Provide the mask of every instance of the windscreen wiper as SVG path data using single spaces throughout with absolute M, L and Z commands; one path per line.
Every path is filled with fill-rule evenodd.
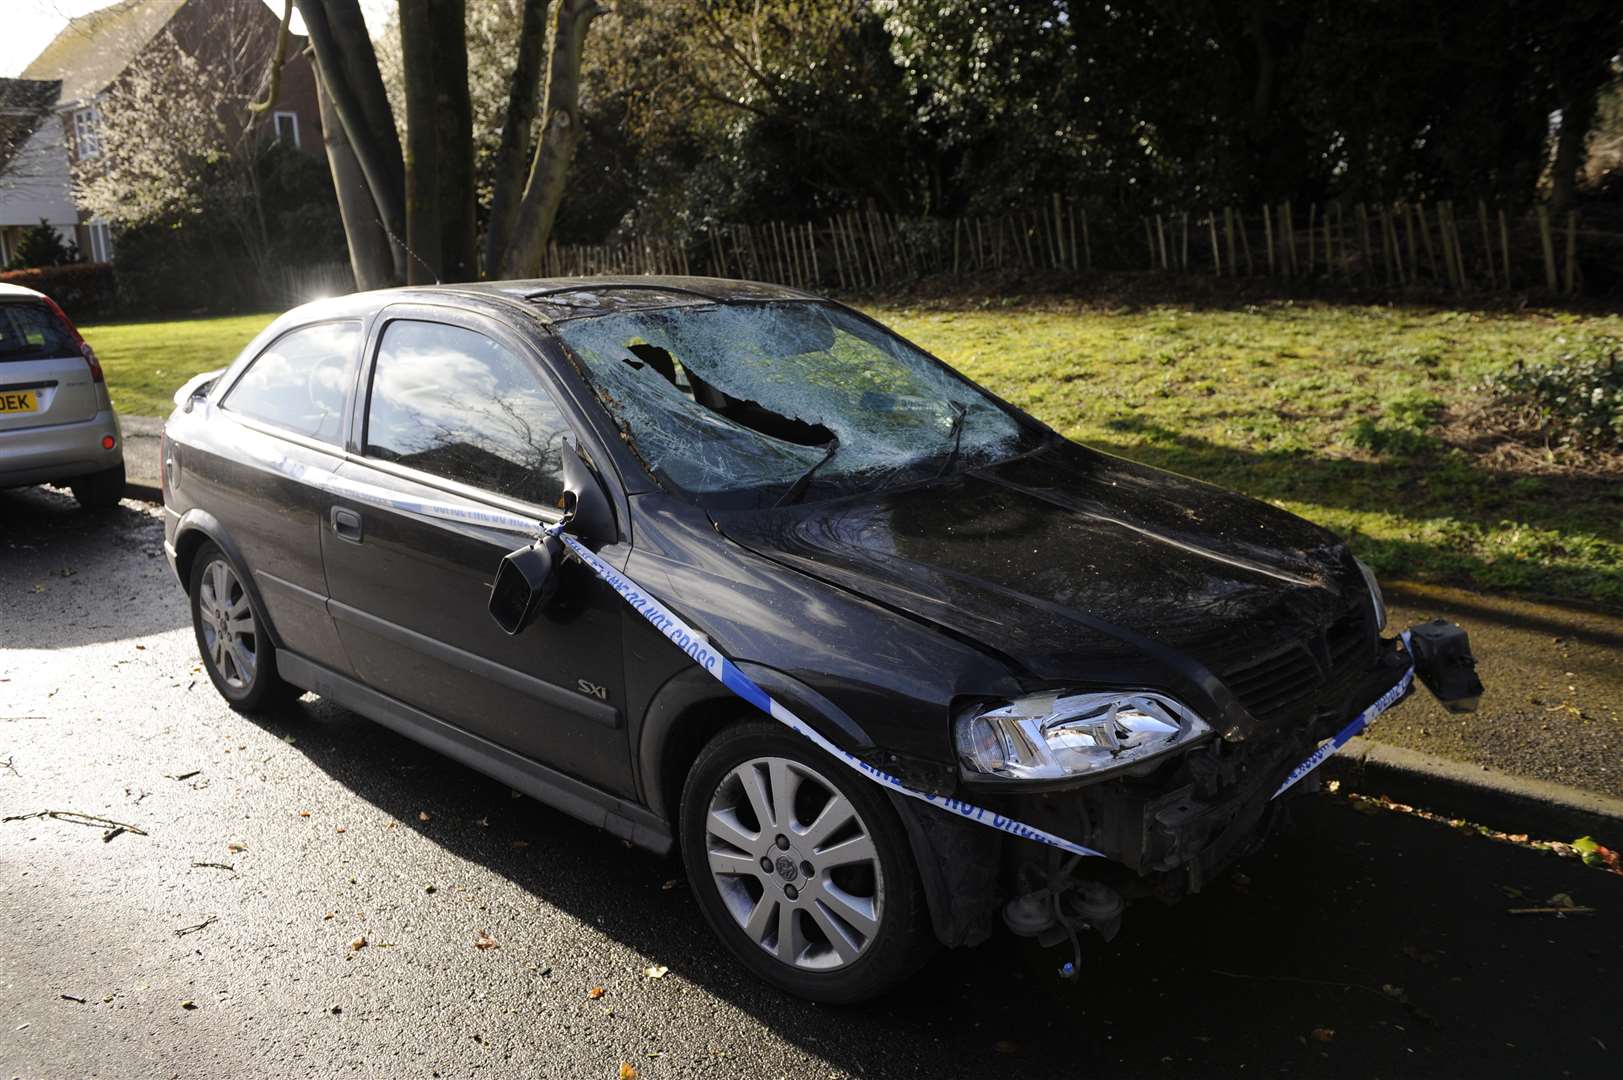
M 937 479 L 947 474 L 955 463 L 959 455 L 964 424 L 967 413 L 967 406 L 958 402 L 951 402 L 956 413 L 952 426 L 951 436 L 953 441 L 952 450 L 940 470 L 936 475 Z
M 825 446 L 825 451 L 823 456 L 795 480 L 779 499 L 774 504 L 774 508 L 799 502 L 816 472 L 833 458 L 839 446 L 838 436 L 833 434 Z

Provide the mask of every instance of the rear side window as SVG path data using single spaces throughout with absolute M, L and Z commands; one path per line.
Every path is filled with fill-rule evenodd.
M 80 356 L 78 344 L 62 321 L 44 304 L 29 302 L 0 302 L 0 362 L 19 360 Z
M 222 405 L 226 410 L 337 446 L 340 442 L 341 420 L 348 374 L 360 342 L 359 322 L 334 322 L 308 326 L 283 335 L 258 356 L 230 390 Z
M 538 374 L 525 360 L 486 336 L 463 328 L 423 321 L 402 320 L 390 323 L 384 332 L 375 365 L 368 408 L 365 454 L 538 505 L 556 505 L 563 494 L 560 448 L 569 427 L 561 411 L 542 385 Z

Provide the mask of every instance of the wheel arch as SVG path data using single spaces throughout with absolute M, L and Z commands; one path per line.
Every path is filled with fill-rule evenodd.
M 189 591 L 193 563 L 197 553 L 205 543 L 212 542 L 224 553 L 236 569 L 238 579 L 249 594 L 260 621 L 264 624 L 273 645 L 279 648 L 283 647 L 283 642 L 268 614 L 268 610 L 251 571 L 248 567 L 239 548 L 221 523 L 211 513 L 194 507 L 183 514 L 176 528 L 175 547 L 175 562 L 177 573 L 184 587 Z
M 963 947 L 986 939 L 995 910 L 1002 838 L 989 830 L 973 827 L 887 790 L 888 800 L 899 820 L 924 888 L 924 897 L 936 940 L 949 947 Z M 680 836 L 680 797 L 686 778 L 703 747 L 725 728 L 763 713 L 728 691 L 699 668 L 688 668 L 669 679 L 652 698 L 638 736 L 637 761 L 645 804 L 671 824 L 673 836 Z M 769 694 L 852 750 L 872 748 L 872 740 L 856 721 L 821 694 L 779 671 L 748 662 L 738 665 Z
M 686 775 L 705 744 L 722 730 L 742 720 L 763 714 L 697 667 L 689 667 L 671 677 L 651 698 L 636 736 L 639 776 L 645 805 L 674 823 L 678 820 L 678 807 Z M 750 679 L 797 714 L 854 753 L 873 748 L 873 741 L 863 727 L 825 696 L 792 677 L 767 666 L 745 661 L 737 665 Z

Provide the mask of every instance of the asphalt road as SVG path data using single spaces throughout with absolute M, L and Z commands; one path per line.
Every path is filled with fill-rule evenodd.
M 1113 945 L 1089 940 L 1076 984 L 1055 977 L 1064 956 L 1003 935 L 975 951 L 941 954 L 901 992 L 863 1009 L 824 1009 L 781 995 L 744 976 L 712 940 L 674 864 L 626 847 L 313 696 L 270 718 L 248 719 L 225 708 L 198 667 L 183 600 L 163 561 L 157 511 L 133 502 L 103 516 L 80 515 L 66 497 L 39 490 L 0 494 L 0 816 L 71 809 L 139 827 L 104 842 L 103 830 L 45 817 L 0 823 L 0 1077 L 509 1076 L 615 1077 L 624 1061 L 644 1077 L 1228 1076 L 1617 1076 L 1623 1049 L 1623 877 L 1392 812 L 1361 813 L 1341 798 L 1303 800 L 1296 828 L 1205 893 L 1172 907 L 1133 908 Z M 1561 893 L 1597 911 L 1591 916 L 1508 915 Z

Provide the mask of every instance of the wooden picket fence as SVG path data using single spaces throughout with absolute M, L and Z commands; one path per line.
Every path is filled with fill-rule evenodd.
M 611 245 L 551 245 L 545 259 L 547 276 L 698 274 L 773 282 L 811 291 L 875 291 L 901 286 L 931 275 L 980 275 L 1038 271 L 1072 272 L 1146 270 L 1232 277 L 1269 277 L 1370 287 L 1442 289 L 1463 292 L 1531 290 L 1574 296 L 1584 288 L 1579 249 L 1623 268 L 1623 218 L 1611 228 L 1582 224 L 1576 211 L 1554 221 L 1544 205 L 1514 216 L 1482 199 L 1471 206 L 1411 199 L 1387 204 L 1333 202 L 1159 212 L 1137 216 L 1092 214 L 1077 201 L 1058 194 L 1033 206 L 996 215 L 950 218 L 906 218 L 872 209 L 839 213 L 817 222 L 716 225 L 681 242 L 668 233 L 638 234 Z

